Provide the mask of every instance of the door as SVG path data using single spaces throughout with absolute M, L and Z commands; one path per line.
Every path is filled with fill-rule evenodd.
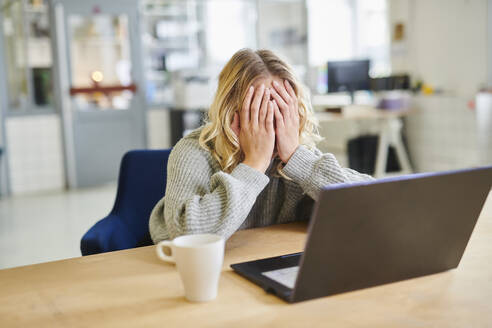
M 143 93 L 140 38 L 138 30 L 138 2 L 133 0 L 120 0 L 116 1 L 104 0 L 52 0 L 51 5 L 51 12 L 54 23 L 53 28 L 56 69 L 56 93 L 57 105 L 62 115 L 64 135 L 65 161 L 69 187 L 85 187 L 99 185 L 116 179 L 123 154 L 128 150 L 145 147 L 145 113 Z

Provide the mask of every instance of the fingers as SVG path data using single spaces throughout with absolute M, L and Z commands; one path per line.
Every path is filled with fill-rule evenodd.
M 291 84 L 288 80 L 284 80 L 284 84 L 287 91 L 291 97 L 292 101 L 297 102 L 297 96 Z M 298 120 L 299 118 L 299 113 L 298 106 L 291 106 L 291 115 Z
M 277 128 L 278 129 L 282 129 L 284 126 L 284 120 L 276 101 L 272 101 L 272 104 L 274 112 L 275 120 Z
M 241 121 L 245 124 L 249 123 L 250 121 L 250 107 L 252 99 L 254 92 L 254 87 L 250 86 L 245 97 L 241 111 Z
M 268 110 L 267 115 L 265 121 L 266 130 L 270 133 L 274 134 L 275 130 L 274 129 L 274 108 L 273 101 L 268 100 Z
M 272 96 L 274 99 L 277 105 L 277 107 L 279 107 L 281 111 L 283 116 L 287 117 L 289 113 L 289 106 L 277 92 L 276 90 L 272 90 Z
M 278 83 L 277 81 L 273 81 L 273 85 L 278 94 L 281 96 L 285 103 L 290 103 L 292 99 L 291 97 L 285 88 L 285 87 Z
M 270 98 L 270 89 L 268 88 L 266 88 L 264 93 L 260 109 L 259 114 L 259 119 L 258 117 L 259 123 L 259 125 L 262 125 L 265 120 L 267 115 L 269 102 Z
M 251 110 L 250 117 L 250 121 L 254 126 L 258 126 L 258 118 L 260 106 L 262 101 L 265 89 L 265 85 L 263 84 L 262 84 L 259 89 L 256 90 L 253 100 L 250 107 L 250 112 Z
M 286 90 L 290 96 L 293 100 L 297 99 L 297 96 L 293 88 L 289 82 L 288 80 L 284 80 L 284 83 Z

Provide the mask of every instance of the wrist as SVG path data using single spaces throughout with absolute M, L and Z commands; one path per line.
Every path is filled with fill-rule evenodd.
M 263 173 L 265 173 L 265 172 L 268 167 L 268 163 L 265 163 L 265 161 L 263 161 L 248 159 L 246 158 L 242 163 L 254 169 Z
M 298 144 L 297 146 L 296 146 L 292 149 L 291 150 L 291 151 L 284 155 L 281 159 L 284 164 L 287 164 L 290 159 L 293 155 L 299 146 Z

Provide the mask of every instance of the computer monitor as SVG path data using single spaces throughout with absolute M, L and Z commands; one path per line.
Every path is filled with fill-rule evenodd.
M 354 92 L 358 90 L 370 90 L 370 79 L 369 74 L 370 60 L 351 60 L 349 61 L 332 61 L 328 62 L 327 67 L 328 93 L 339 92 L 348 92 L 350 93 L 352 104 L 354 101 Z

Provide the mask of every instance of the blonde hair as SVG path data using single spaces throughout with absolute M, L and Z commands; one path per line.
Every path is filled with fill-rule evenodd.
M 308 95 L 305 89 L 295 76 L 291 67 L 271 51 L 267 50 L 260 50 L 242 49 L 234 54 L 219 74 L 218 87 L 216 93 L 205 120 L 205 125 L 201 132 L 199 139 L 200 146 L 211 153 L 214 158 L 218 161 L 223 171 L 229 173 L 244 159 L 244 155 L 240 148 L 239 141 L 231 127 L 235 112 L 240 111 L 249 86 L 253 85 L 255 81 L 261 78 L 276 77 L 289 82 L 296 93 L 299 105 L 300 125 L 300 143 L 309 147 L 314 147 L 317 141 L 321 139 L 318 132 L 318 123 L 314 116 Z M 281 170 L 281 164 L 276 170 L 281 176 L 285 177 Z

